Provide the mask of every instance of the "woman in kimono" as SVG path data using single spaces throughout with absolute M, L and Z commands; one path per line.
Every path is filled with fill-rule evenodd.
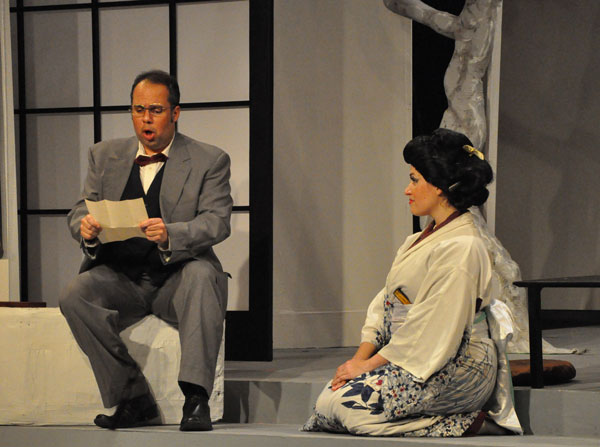
M 493 179 L 492 169 L 480 151 L 474 149 L 466 135 L 439 128 L 431 135 L 418 137 L 409 142 L 404 150 L 404 159 L 410 165 L 410 181 L 405 190 L 411 211 L 415 216 L 429 216 L 432 223 L 423 231 L 408 237 L 397 253 L 384 287 L 371 302 L 362 331 L 361 343 L 353 357 L 338 367 L 332 379 L 319 396 L 313 413 L 302 429 L 306 431 L 326 431 L 379 436 L 457 436 L 478 433 L 487 415 L 499 425 L 486 421 L 487 427 L 503 426 L 516 433 L 522 432 L 512 404 L 510 377 L 503 350 L 511 335 L 510 312 L 502 303 L 493 299 L 495 287 L 491 256 L 469 209 L 483 204 L 488 196 L 487 186 Z

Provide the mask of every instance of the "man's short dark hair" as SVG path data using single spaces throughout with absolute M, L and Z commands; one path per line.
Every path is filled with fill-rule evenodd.
M 180 99 L 180 92 L 177 80 L 169 74 L 161 70 L 151 70 L 139 74 L 135 79 L 131 87 L 130 98 L 131 103 L 133 103 L 133 92 L 136 86 L 141 82 L 145 80 L 153 84 L 158 84 L 166 86 L 168 90 L 168 101 L 172 107 L 179 105 Z

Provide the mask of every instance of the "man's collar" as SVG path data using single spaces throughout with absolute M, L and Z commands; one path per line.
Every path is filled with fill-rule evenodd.
M 141 142 L 138 139 L 138 149 L 135 158 L 140 155 L 147 156 L 148 156 L 145 151 L 143 146 Z M 163 151 L 160 151 L 168 158 L 170 150 L 174 140 L 176 134 L 174 134 L 174 135 L 170 142 Z

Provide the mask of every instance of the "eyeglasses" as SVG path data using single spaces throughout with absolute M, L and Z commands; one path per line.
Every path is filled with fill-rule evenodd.
M 128 110 L 135 116 L 141 116 L 145 115 L 146 110 L 153 116 L 159 116 L 163 114 L 167 110 L 173 107 L 167 107 L 160 105 L 150 105 L 146 107 L 142 105 L 134 105 Z

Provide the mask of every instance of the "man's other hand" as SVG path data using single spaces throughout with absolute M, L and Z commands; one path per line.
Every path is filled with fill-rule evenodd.
M 90 241 L 98 237 L 99 234 L 102 230 L 102 228 L 98 222 L 94 218 L 91 214 L 87 214 L 81 221 L 80 228 L 80 233 L 84 240 Z
M 168 236 L 168 232 L 166 226 L 164 222 L 161 218 L 151 218 L 140 223 L 140 228 L 145 234 L 148 240 L 152 241 L 156 243 L 163 248 L 167 247 Z

